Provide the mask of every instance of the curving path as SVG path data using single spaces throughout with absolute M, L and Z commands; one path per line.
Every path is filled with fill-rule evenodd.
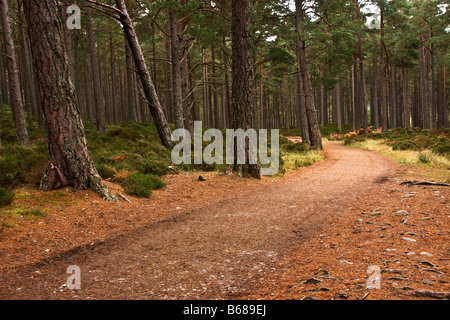
M 325 143 L 326 160 L 291 174 L 270 184 L 236 195 L 225 201 L 206 204 L 188 215 L 182 215 L 136 230 L 129 234 L 108 241 L 93 248 L 73 250 L 52 261 L 14 271 L 0 277 L 0 299 L 235 299 L 248 294 L 262 285 L 268 273 L 278 273 L 287 267 L 280 264 L 280 258 L 295 249 L 295 245 L 308 237 L 318 236 L 323 225 L 336 221 L 348 203 L 357 195 L 370 192 L 370 187 L 392 175 L 394 164 L 382 155 L 333 143 Z M 64 286 L 69 275 L 65 271 L 71 265 L 78 265 L 81 269 L 82 290 L 69 290 Z

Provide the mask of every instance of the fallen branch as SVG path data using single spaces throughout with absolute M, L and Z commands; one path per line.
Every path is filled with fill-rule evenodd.
M 416 181 L 405 181 L 401 183 L 400 184 L 400 185 L 404 185 L 408 184 L 408 187 L 410 187 L 414 185 L 425 185 L 442 186 L 450 186 L 450 184 L 442 183 L 443 182 L 438 182 L 422 181 L 424 182 Z
M 132 203 L 132 201 L 128 198 L 122 194 L 119 193 L 118 196 L 119 196 L 126 201 L 130 203 Z

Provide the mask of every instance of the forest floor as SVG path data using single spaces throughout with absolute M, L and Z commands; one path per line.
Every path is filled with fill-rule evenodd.
M 0 235 L 0 299 L 367 299 L 414 299 L 443 298 L 450 290 L 450 246 L 449 241 L 450 187 L 399 185 L 404 180 L 429 180 L 430 172 L 411 166 L 402 166 L 378 153 L 327 142 L 325 146 L 325 160 L 281 177 L 266 177 L 261 180 L 243 179 L 212 172 L 171 174 L 163 177 L 167 185 L 164 189 L 154 191 L 150 199 L 129 197 L 131 203 L 123 200 L 118 203 L 105 202 L 92 192 L 69 189 L 48 193 L 29 188 L 15 190 L 16 198 L 13 205 L 4 209 L 17 213 L 9 220 L 3 217 Z M 81 268 L 81 290 L 71 290 L 65 285 L 69 275 L 66 271 L 71 264 Z M 380 289 L 367 289 L 368 278 L 376 274 L 369 267 L 380 271 Z M 44 218 L 33 218 L 19 214 L 29 209 L 40 210 L 48 215 Z M 108 183 L 113 192 L 123 192 L 117 184 Z M 207 180 L 199 181 L 199 174 Z

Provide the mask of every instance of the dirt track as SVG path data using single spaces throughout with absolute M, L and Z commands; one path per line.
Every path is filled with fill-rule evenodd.
M 288 267 L 281 263 L 281 259 L 305 239 L 319 235 L 322 227 L 338 220 L 346 205 L 358 195 L 367 193 L 374 184 L 382 182 L 393 174 L 395 164 L 376 153 L 347 147 L 329 142 L 325 145 L 327 160 L 286 176 L 271 183 L 263 183 L 254 189 L 239 193 L 224 200 L 208 202 L 184 214 L 137 229 L 123 236 L 108 240 L 95 246 L 69 251 L 49 261 L 12 270 L 0 277 L 0 299 L 234 299 L 248 295 L 263 285 L 267 275 L 282 273 Z M 65 270 L 71 265 L 78 265 L 81 269 L 82 290 L 68 290 L 65 286 L 68 275 Z

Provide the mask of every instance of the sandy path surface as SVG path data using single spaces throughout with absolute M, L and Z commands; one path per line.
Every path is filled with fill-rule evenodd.
M 392 175 L 394 164 L 380 154 L 326 142 L 325 147 L 327 159 L 312 166 L 291 174 L 271 184 L 264 184 L 254 189 L 239 193 L 225 200 L 206 203 L 190 212 L 134 230 L 129 233 L 89 248 L 73 250 L 45 263 L 16 269 L 0 277 L 0 298 L 5 299 L 234 299 L 248 295 L 261 286 L 268 274 L 280 273 L 288 267 L 281 263 L 281 258 L 290 252 L 305 239 L 319 235 L 322 227 L 338 220 L 347 203 L 352 201 L 356 195 L 367 194 L 372 186 Z M 81 290 L 68 290 L 65 286 L 68 276 L 66 270 L 71 264 L 81 268 Z

